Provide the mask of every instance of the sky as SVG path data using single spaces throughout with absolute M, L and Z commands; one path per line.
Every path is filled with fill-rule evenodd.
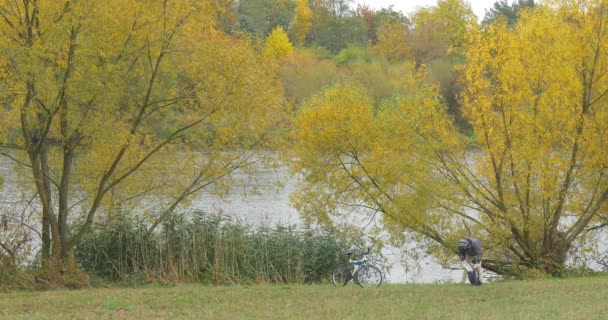
M 375 9 L 386 8 L 392 5 L 394 10 L 407 14 L 413 13 L 418 7 L 423 7 L 434 6 L 437 1 L 435 0 L 355 0 L 355 3 L 366 4 Z M 497 0 L 464 0 L 470 3 L 473 10 L 478 19 L 482 20 L 485 14 L 485 9 L 490 9 Z

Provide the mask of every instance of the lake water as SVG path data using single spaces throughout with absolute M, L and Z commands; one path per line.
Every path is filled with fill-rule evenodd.
M 296 190 L 297 180 L 290 176 L 286 168 L 274 170 L 270 169 L 258 169 L 251 179 L 243 177 L 239 179 L 242 183 L 236 186 L 233 191 L 227 199 L 220 199 L 210 194 L 201 194 L 192 204 L 193 209 L 197 209 L 209 212 L 216 212 L 220 210 L 225 214 L 242 220 L 249 223 L 270 225 L 275 223 L 292 224 L 301 224 L 300 216 L 296 209 L 290 205 L 289 195 Z M 410 260 L 410 265 L 417 265 L 416 271 L 407 272 L 400 261 L 404 259 L 408 260 L 406 253 L 407 249 L 388 247 L 383 250 L 382 254 L 388 259 L 391 270 L 386 279 L 392 283 L 451 283 L 460 281 L 462 274 L 462 270 L 445 269 L 430 257 L 424 258 L 416 262 Z M 600 251 L 608 251 L 608 233 L 603 236 L 599 244 Z M 245 191 L 250 189 L 253 184 L 261 191 L 256 194 L 249 194 Z M 602 269 L 598 263 L 591 261 L 587 265 L 596 270 Z M 284 186 L 280 188 L 276 187 L 279 183 Z
M 223 214 L 237 218 L 247 223 L 271 225 L 276 223 L 301 225 L 299 212 L 290 204 L 289 195 L 296 190 L 297 179 L 290 177 L 288 169 L 282 168 L 280 169 L 258 169 L 253 177 L 237 179 L 241 181 L 226 199 L 220 199 L 211 194 L 203 193 L 192 202 L 192 208 L 208 212 L 216 212 L 220 209 Z M 443 269 L 438 263 L 433 262 L 429 257 L 419 261 L 417 271 L 407 272 L 400 261 L 404 258 L 403 251 L 399 248 L 389 247 L 384 249 L 382 253 L 390 263 L 390 272 L 387 276 L 387 280 L 392 283 L 412 283 L 456 282 L 460 280 L 463 271 Z M 259 191 L 253 194 L 247 192 L 254 185 Z M 280 183 L 281 187 L 277 187 Z
M 212 213 L 220 212 L 225 215 L 233 217 L 246 223 L 267 225 L 282 224 L 301 225 L 300 215 L 295 208 L 290 205 L 289 196 L 296 189 L 297 179 L 290 177 L 287 168 L 275 169 L 259 168 L 252 177 L 236 175 L 238 183 L 227 197 L 221 199 L 209 193 L 202 192 L 191 204 L 191 209 Z M 392 283 L 418 282 L 422 283 L 459 281 L 461 271 L 443 270 L 441 266 L 429 259 L 424 259 L 417 264 L 423 272 L 407 272 L 400 262 L 403 257 L 401 249 L 389 247 L 384 249 L 382 253 L 389 262 L 390 272 L 387 276 L 387 280 Z M 18 205 L 10 201 L 27 198 L 18 186 L 19 177 L 15 174 L 12 162 L 4 157 L 0 156 L 0 176 L 4 176 L 4 185 L 0 190 L 0 207 Z M 257 190 L 255 193 L 249 192 L 254 185 Z
M 295 208 L 290 205 L 289 196 L 296 189 L 297 180 L 289 175 L 287 169 L 267 169 L 259 168 L 253 177 L 237 176 L 239 182 L 228 196 L 221 199 L 211 194 L 203 192 L 191 203 L 191 209 L 212 213 L 220 212 L 224 214 L 241 220 L 246 223 L 271 225 L 279 223 L 301 225 L 300 215 Z M 384 248 L 382 254 L 389 260 L 390 272 L 387 276 L 388 283 L 433 283 L 437 282 L 444 283 L 459 282 L 463 271 L 444 269 L 430 258 L 425 258 L 417 262 L 416 271 L 406 271 L 400 261 L 408 258 L 403 254 L 409 250 L 392 247 Z M 8 160 L 0 156 L 0 173 L 5 179 L 4 187 L 0 189 L 0 200 L 5 201 L 12 199 L 24 199 L 19 188 L 15 187 L 17 179 Z M 254 193 L 247 192 L 254 185 L 258 192 Z M 602 247 L 607 248 L 608 239 L 605 239 Z M 0 205 L 8 205 L 6 202 Z M 278 187 L 279 183 L 283 187 Z

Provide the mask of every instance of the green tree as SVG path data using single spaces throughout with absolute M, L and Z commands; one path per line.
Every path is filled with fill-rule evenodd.
M 464 55 L 467 48 L 466 35 L 468 31 L 478 28 L 475 16 L 469 4 L 461 0 L 447 0 L 438 2 L 436 6 L 424 8 L 414 14 L 412 18 L 413 28 L 409 37 L 411 44 L 411 53 L 413 58 L 419 65 L 424 64 L 428 66 L 432 76 L 441 86 L 441 92 L 448 104 L 450 113 L 456 118 L 460 127 L 468 129 L 463 117 L 458 101 L 459 89 L 456 76 L 456 68 L 465 62 Z
M 534 0 L 518 0 L 517 2 L 513 1 L 511 5 L 509 5 L 507 0 L 496 1 L 493 5 L 493 7 L 486 11 L 482 23 L 484 25 L 491 24 L 502 16 L 506 19 L 509 26 L 513 26 L 518 19 L 521 11 L 527 8 L 533 8 L 535 4 Z
M 388 25 L 399 24 L 408 27 L 409 25 L 409 19 L 401 12 L 394 10 L 392 5 L 387 8 L 382 8 L 378 10 L 375 10 L 366 5 L 359 5 L 356 11 L 357 15 L 361 17 L 365 24 L 367 29 L 367 35 L 369 44 L 373 46 L 377 44 L 378 38 L 378 31 L 382 25 Z
M 356 11 L 357 15 L 361 17 L 361 18 L 364 23 L 367 30 L 367 37 L 370 43 L 371 44 L 375 44 L 377 40 L 377 34 L 376 34 L 378 26 L 377 25 L 377 15 L 375 10 L 366 5 L 358 5 Z
M 331 52 L 335 54 L 349 45 L 356 45 L 367 46 L 367 29 L 363 20 L 355 11 L 350 8 L 351 0 L 314 0 L 310 3 L 313 16 L 313 25 L 309 37 L 311 42 L 327 49 Z
M 403 12 L 394 10 L 392 5 L 387 8 L 381 8 L 375 12 L 376 16 L 376 24 L 379 25 L 385 22 L 395 23 L 399 23 L 403 25 L 410 25 L 410 19 Z
M 291 0 L 240 0 L 238 3 L 238 23 L 241 28 L 260 37 L 264 38 L 273 30 L 277 27 L 281 27 L 286 31 L 289 27 L 289 23 L 293 20 L 295 11 L 295 2 Z
M 215 21 L 215 28 L 222 31 L 230 34 L 235 32 L 238 27 L 238 0 L 214 0 L 207 3 L 210 9 L 209 13 L 210 12 L 213 16 L 213 20 Z
M 371 63 L 371 58 L 369 52 L 366 48 L 359 46 L 348 46 L 340 51 L 336 56 L 335 60 L 338 65 L 343 65 L 355 63 L 360 62 L 367 63 Z

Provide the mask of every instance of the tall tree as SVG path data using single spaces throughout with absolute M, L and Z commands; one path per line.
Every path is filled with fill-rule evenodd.
M 303 46 L 308 35 L 312 27 L 312 12 L 308 4 L 308 0 L 298 0 L 297 3 L 295 16 L 290 29 L 294 36 L 296 45 Z
M 293 19 L 295 11 L 295 2 L 291 0 L 240 0 L 238 3 L 238 23 L 241 28 L 258 36 L 264 38 L 273 30 L 279 26 L 286 30 L 288 29 L 290 23 Z
M 436 6 L 421 9 L 412 16 L 413 28 L 413 49 L 417 63 L 427 63 L 441 57 L 458 54 L 462 55 L 465 49 L 465 33 L 476 25 L 476 18 L 469 4 L 461 0 L 439 0 Z
M 8 62 L 8 81 L 2 82 L 1 98 L 3 118 L 16 120 L 1 128 L 1 152 L 16 159 L 20 156 L 6 152 L 9 147 L 27 154 L 22 163 L 30 169 L 40 206 L 44 262 L 62 262 L 69 258 L 73 249 L 90 229 L 99 214 L 108 213 L 108 206 L 116 201 L 154 193 L 167 202 L 151 224 L 151 230 L 183 200 L 205 186 L 227 184 L 230 172 L 252 162 L 252 148 L 260 147 L 281 111 L 281 96 L 272 68 L 248 41 L 231 38 L 213 30 L 217 23 L 214 7 L 199 1 L 93 1 L 1 1 L 0 50 Z
M 313 14 L 313 26 L 309 35 L 310 41 L 329 50 L 331 52 L 335 54 L 349 45 L 356 45 L 367 46 L 367 31 L 363 19 L 359 16 L 349 7 L 353 0 L 314 0 L 310 3 Z
M 378 29 L 385 24 L 400 24 L 405 26 L 409 26 L 409 20 L 402 12 L 394 10 L 392 5 L 387 8 L 383 8 L 378 10 L 375 10 L 366 5 L 359 5 L 357 8 L 357 13 L 365 23 L 367 30 L 367 35 L 370 45 L 375 45 L 378 40 Z
M 377 23 L 377 16 L 375 10 L 366 5 L 358 5 L 356 11 L 357 15 L 361 17 L 366 27 L 367 31 L 367 36 L 369 41 L 372 45 L 376 43 L 377 39 L 377 34 L 376 34 L 378 26 Z
M 542 7 L 521 17 L 516 30 L 511 31 L 504 22 L 489 28 L 487 35 L 477 34 L 467 58 L 464 107 L 484 152 L 474 173 L 488 180 L 482 181 L 464 171 L 451 171 L 453 181 L 464 190 L 480 218 L 480 226 L 492 221 L 492 228 L 486 228 L 489 235 L 508 233 L 505 255 L 529 267 L 537 268 L 553 274 L 560 272 L 566 261 L 568 251 L 575 243 L 585 240 L 586 232 L 602 225 L 597 216 L 605 210 L 608 200 L 608 154 L 605 148 L 608 128 L 606 108 L 608 104 L 608 4 L 605 0 L 563 3 L 554 8 Z M 466 179 L 473 183 L 462 183 Z
M 465 111 L 474 133 L 474 142 L 459 134 L 441 101 L 436 87 L 428 83 L 424 74 L 402 78 L 412 88 L 393 103 L 375 112 L 361 89 L 332 91 L 311 101 L 297 120 L 298 145 L 293 169 L 304 175 L 303 184 L 295 201 L 308 217 L 330 224 L 357 220 L 357 215 L 368 215 L 368 219 L 399 236 L 405 231 L 412 232 L 428 245 L 426 249 L 441 259 L 455 255 L 457 239 L 470 233 L 480 237 L 487 245 L 484 267 L 497 272 L 516 275 L 525 268 L 558 275 L 565 267 L 572 248 L 594 243 L 594 232 L 606 226 L 604 215 L 608 207 L 608 80 L 608 23 L 606 0 L 589 0 L 537 8 L 523 16 L 515 29 L 508 28 L 505 22 L 472 32 L 463 75 L 466 90 L 462 93 Z
M 502 17 L 506 19 L 509 26 L 514 25 L 519 18 L 520 12 L 524 9 L 529 8 L 533 8 L 535 4 L 534 0 L 518 0 L 516 3 L 514 0 L 510 6 L 507 0 L 501 0 L 497 1 L 493 4 L 493 7 L 486 11 L 482 23 L 485 25 L 490 24 Z
M 207 5 L 211 8 L 210 12 L 215 16 L 213 18 L 217 29 L 230 34 L 234 32 L 238 27 L 238 0 L 214 0 L 213 1 L 209 1 Z
M 377 33 L 377 40 L 372 49 L 375 52 L 386 58 L 390 62 L 394 62 L 403 61 L 411 57 L 411 43 L 409 30 L 408 26 L 397 22 L 385 21 L 379 26 Z
M 459 124 L 463 129 L 467 129 L 457 98 L 460 89 L 456 81 L 456 68 L 464 63 L 464 54 L 466 50 L 466 35 L 468 31 L 477 28 L 477 20 L 469 4 L 461 0 L 443 0 L 438 2 L 436 6 L 424 8 L 415 13 L 412 18 L 413 26 L 410 37 L 411 41 L 411 50 L 413 58 L 418 64 L 427 64 L 435 80 L 441 84 L 441 92 L 448 103 L 450 113 L 457 119 Z

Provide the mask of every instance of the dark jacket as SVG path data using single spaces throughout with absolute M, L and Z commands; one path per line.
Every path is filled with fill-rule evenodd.
M 478 239 L 474 238 L 470 238 L 466 237 L 461 240 L 462 241 L 466 241 L 470 244 L 468 250 L 463 250 L 459 247 L 459 253 L 458 253 L 461 260 L 461 261 L 465 260 L 467 256 L 471 257 L 474 263 L 475 262 L 476 263 L 482 260 L 482 245 L 480 241 Z

